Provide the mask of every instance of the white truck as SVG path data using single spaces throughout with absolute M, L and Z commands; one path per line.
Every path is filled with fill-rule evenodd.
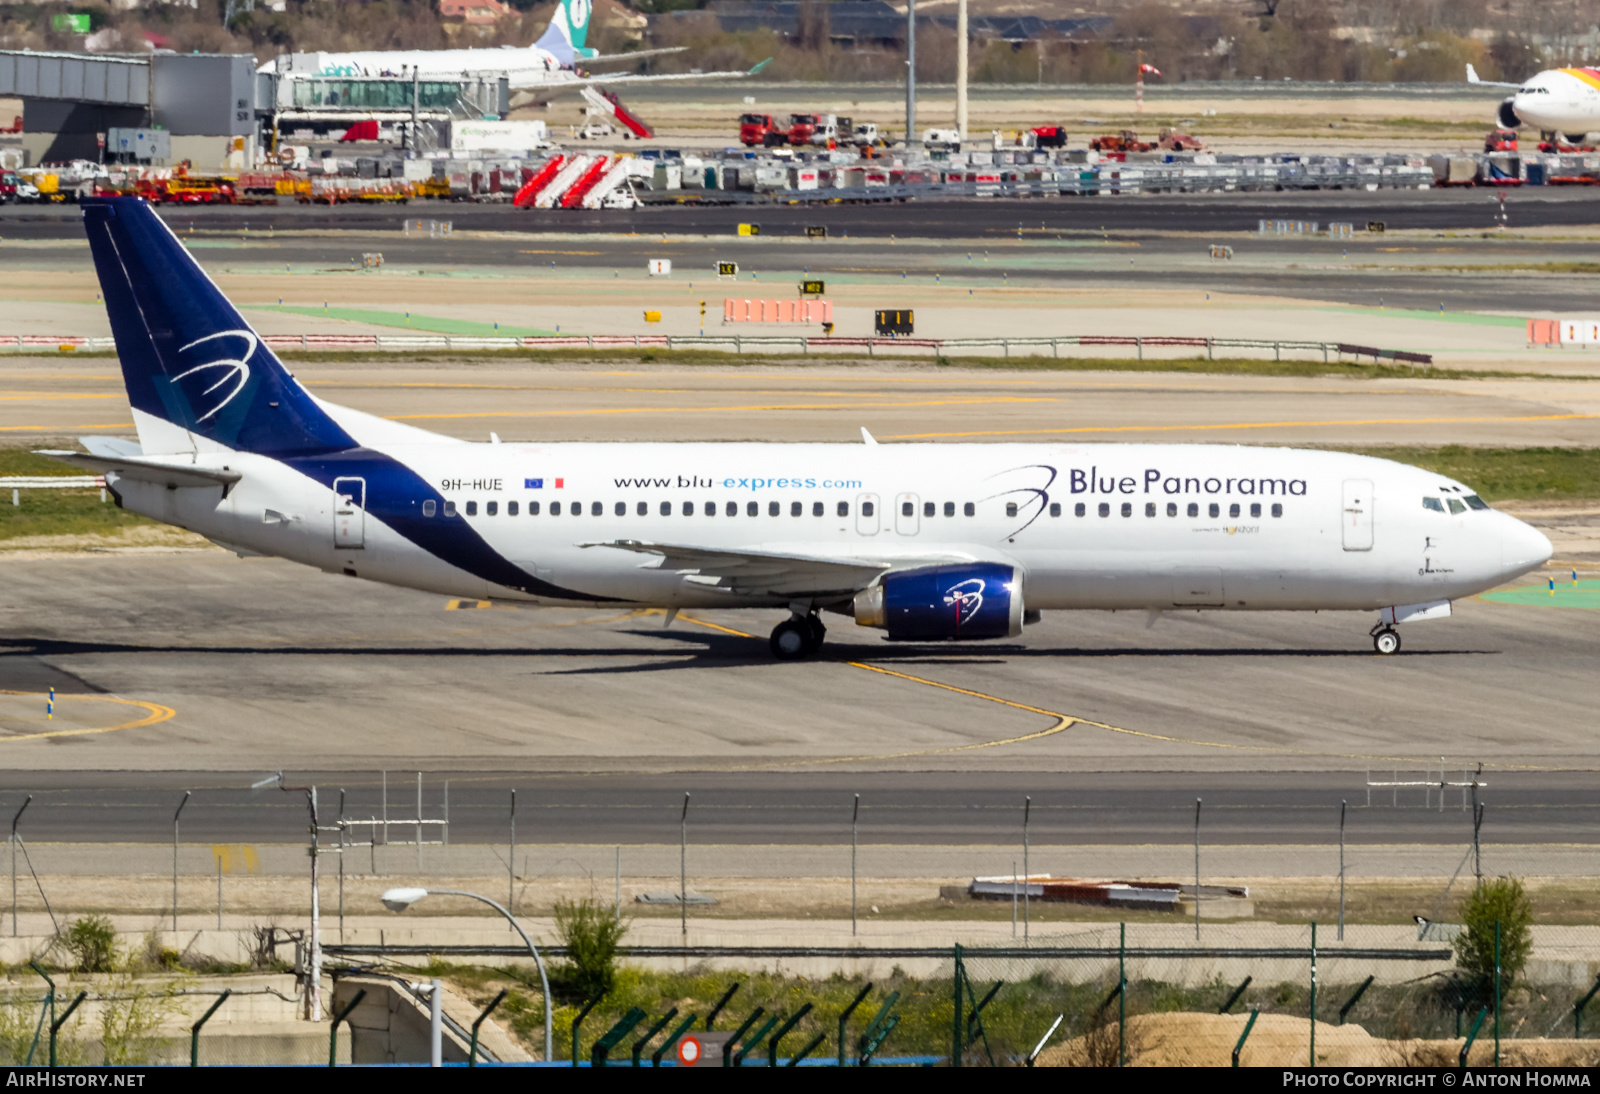
M 925 150 L 931 153 L 950 152 L 957 152 L 961 150 L 961 139 L 959 131 L 955 129 L 937 129 L 931 128 L 924 131 L 922 141 Z

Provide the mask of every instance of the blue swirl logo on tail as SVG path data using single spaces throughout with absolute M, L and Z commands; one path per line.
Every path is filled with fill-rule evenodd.
M 197 346 L 222 339 L 235 338 L 243 340 L 246 347 L 243 353 L 236 357 L 221 357 L 195 365 L 171 377 L 169 382 L 179 386 L 186 378 L 199 375 L 212 382 L 195 396 L 184 393 L 195 413 L 219 390 L 226 389 L 212 408 L 196 415 L 194 420 L 197 425 L 214 417 L 238 397 L 249 383 L 251 372 L 249 361 L 260 343 L 255 333 L 246 329 L 218 331 L 181 346 L 179 352 L 185 353 Z

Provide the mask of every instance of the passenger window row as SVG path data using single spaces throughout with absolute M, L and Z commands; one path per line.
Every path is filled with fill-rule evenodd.
M 678 511 L 685 516 L 694 516 L 698 512 L 710 518 L 718 515 L 719 507 L 717 501 L 707 501 L 697 506 L 696 501 L 688 500 L 681 503 Z M 570 515 L 579 516 L 585 512 L 585 502 L 550 501 L 547 512 L 552 516 Z M 744 503 L 743 512 L 748 518 L 761 516 L 762 504 L 753 500 Z M 783 503 L 775 500 L 765 503 L 766 516 L 780 517 L 784 509 Z M 802 501 L 791 501 L 787 507 L 789 517 L 802 517 L 807 508 Z M 737 517 L 741 510 L 739 502 L 730 500 L 724 503 L 721 510 L 727 517 Z M 500 512 L 499 501 L 486 501 L 481 509 L 485 516 L 497 516 Z M 422 516 L 433 517 L 439 510 L 433 498 L 422 502 Z M 849 518 L 851 502 L 841 500 L 835 504 L 836 517 Z M 595 518 L 605 515 L 605 503 L 595 501 L 588 504 L 588 513 Z M 810 506 L 810 515 L 820 518 L 826 514 L 826 503 L 814 500 Z M 469 517 L 479 516 L 479 501 L 469 500 L 464 503 L 464 514 Z M 616 517 L 628 517 L 628 502 L 616 501 L 611 510 Z M 543 510 L 540 501 L 527 501 L 526 509 L 528 516 L 539 516 Z M 661 516 L 673 516 L 674 502 L 662 500 L 657 509 Z M 514 517 L 520 514 L 519 501 L 505 501 L 505 515 Z M 650 502 L 637 501 L 634 514 L 644 518 L 650 514 Z M 443 504 L 444 515 L 451 518 L 457 514 L 456 502 L 447 500 Z M 875 515 L 874 502 L 861 502 L 861 515 L 868 517 Z M 956 516 L 956 502 L 944 502 L 942 511 L 946 517 Z M 936 503 L 926 502 L 923 507 L 923 516 L 932 517 L 936 515 Z M 962 505 L 963 516 L 976 516 L 975 503 L 967 502 Z M 902 515 L 914 515 L 913 502 L 903 502 Z M 1015 515 L 1016 506 L 1008 505 L 1008 515 Z
M 1186 505 L 1185 515 L 1191 518 L 1198 518 L 1201 514 L 1200 503 L 1191 502 Z M 1257 501 L 1248 505 L 1248 513 L 1251 518 L 1261 518 L 1264 506 Z M 1228 505 L 1228 518 L 1239 518 L 1242 514 L 1242 503 L 1235 502 Z M 1222 515 L 1220 503 L 1212 502 L 1207 505 L 1207 517 L 1218 518 Z M 1158 516 L 1158 502 L 1145 502 L 1144 515 L 1150 518 Z M 1177 502 L 1168 502 L 1165 507 L 1168 518 L 1179 517 L 1180 508 Z M 1120 507 L 1121 517 L 1132 517 L 1134 510 L 1134 503 L 1124 501 Z M 1103 518 L 1111 515 L 1112 505 L 1102 501 L 1098 506 L 1098 515 Z M 1270 514 L 1273 518 L 1281 518 L 1283 514 L 1283 504 L 1271 503 Z M 1074 508 L 1075 517 L 1087 516 L 1087 505 L 1079 501 Z M 1060 516 L 1060 505 L 1051 504 L 1051 516 Z

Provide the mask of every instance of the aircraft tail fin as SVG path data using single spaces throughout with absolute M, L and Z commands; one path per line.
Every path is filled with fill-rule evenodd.
M 573 65 L 577 59 L 591 57 L 597 54 L 595 50 L 586 48 L 586 36 L 593 10 L 592 0 L 560 0 L 549 25 L 541 38 L 534 44 L 555 56 L 565 65 Z
M 85 225 L 143 451 L 154 454 L 226 450 L 298 455 L 355 447 L 356 441 L 304 390 L 142 198 L 83 198 Z

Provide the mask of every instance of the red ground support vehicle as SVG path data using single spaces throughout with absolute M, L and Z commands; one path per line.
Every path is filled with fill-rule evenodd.
M 1484 147 L 1485 152 L 1508 151 L 1518 151 L 1518 134 L 1516 130 L 1497 129 L 1486 136 Z
M 1549 153 L 1587 153 L 1596 151 L 1595 147 L 1584 145 L 1573 145 L 1559 140 L 1554 141 L 1541 141 L 1537 147 L 1538 151 Z
M 138 194 L 153 203 L 180 204 L 232 204 L 235 198 L 235 187 L 232 180 L 222 178 L 176 176 L 150 180 L 140 179 L 136 186 Z
M 1157 147 L 1163 150 L 1180 152 L 1187 151 L 1199 151 L 1205 148 L 1204 142 L 1198 138 L 1188 134 L 1165 128 L 1160 131 Z
M 1035 148 L 1064 148 L 1067 143 L 1067 130 L 1061 126 L 1040 126 L 1030 129 L 1035 139 Z
M 770 114 L 747 113 L 741 116 L 739 138 L 742 144 L 748 146 L 767 146 L 774 143 L 782 143 L 784 135 Z M 779 138 L 777 142 L 771 140 L 775 136 Z
M 802 147 L 812 144 L 817 129 L 821 122 L 820 116 L 816 114 L 804 114 L 798 113 L 791 115 L 788 133 L 788 143 L 793 146 Z
M 1103 135 L 1090 140 L 1090 148 L 1097 151 L 1114 153 L 1145 152 L 1152 151 L 1155 145 L 1139 141 L 1135 132 L 1131 130 L 1123 130 L 1117 135 Z

